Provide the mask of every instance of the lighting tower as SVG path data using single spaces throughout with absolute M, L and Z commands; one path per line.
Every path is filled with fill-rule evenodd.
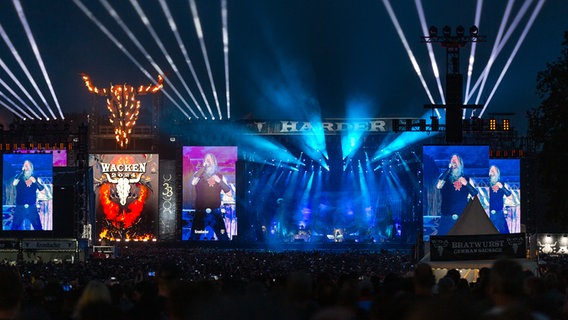
M 460 72 L 460 48 L 465 47 L 467 43 L 485 41 L 485 37 L 478 34 L 478 27 L 472 26 L 469 31 L 469 35 L 465 35 L 465 28 L 461 25 L 456 28 L 455 34 L 452 34 L 451 28 L 445 25 L 440 36 L 438 33 L 438 28 L 434 26 L 430 27 L 428 36 L 423 36 L 423 41 L 427 43 L 440 43 L 446 50 L 446 88 L 445 95 L 446 105 L 425 105 L 425 108 L 446 108 L 446 143 L 462 143 L 462 114 L 464 108 L 474 109 L 482 107 L 481 105 L 463 105 L 463 76 Z

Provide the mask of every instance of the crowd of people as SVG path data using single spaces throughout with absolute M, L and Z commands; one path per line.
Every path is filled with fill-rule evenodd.
M 164 248 L 153 246 L 121 247 L 118 255 L 112 259 L 90 259 L 77 263 L 16 262 L 0 266 L 0 319 L 286 319 L 568 319 L 565 301 L 568 282 L 568 268 L 564 268 L 564 261 L 546 261 L 546 268 L 538 275 L 526 270 L 515 260 L 497 260 L 492 267 L 479 270 L 479 279 L 470 283 L 455 269 L 448 270 L 445 276 L 436 278 L 433 270 L 428 263 L 413 263 L 411 256 L 401 252 L 384 251 L 380 252 L 347 251 L 343 252 L 303 251 L 289 251 L 279 252 L 226 249 Z

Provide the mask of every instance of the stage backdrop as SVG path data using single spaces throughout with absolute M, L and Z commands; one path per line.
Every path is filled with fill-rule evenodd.
M 92 154 L 90 158 L 90 165 L 93 169 L 95 204 L 96 234 L 98 239 L 121 240 L 151 240 L 157 238 L 158 205 L 158 194 L 159 160 L 157 154 Z

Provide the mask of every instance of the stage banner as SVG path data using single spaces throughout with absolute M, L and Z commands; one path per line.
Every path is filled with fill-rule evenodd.
M 93 169 L 95 204 L 96 233 L 99 240 L 107 239 L 113 241 L 129 240 L 140 241 L 149 241 L 157 238 L 159 177 L 159 154 L 91 154 L 89 162 Z
M 178 230 L 178 226 L 176 216 L 177 209 L 178 189 L 176 186 L 176 160 L 160 160 L 160 170 L 159 183 L 160 187 L 159 198 L 159 238 L 162 240 L 176 240 L 176 230 Z
M 33 250 L 56 251 L 77 251 L 78 245 L 77 241 L 73 239 L 58 239 L 54 240 L 22 240 L 22 248 L 25 250 Z
M 526 254 L 526 242 L 524 233 L 516 234 L 471 235 L 453 236 L 430 236 L 430 253 L 431 261 L 473 260 L 490 260 L 503 257 L 514 258 L 525 258 Z

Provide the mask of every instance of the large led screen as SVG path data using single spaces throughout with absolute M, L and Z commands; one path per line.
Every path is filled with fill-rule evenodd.
M 520 197 L 521 193 L 520 170 L 520 159 L 490 159 L 489 162 L 488 176 L 479 183 L 480 199 L 487 214 L 500 233 L 521 233 L 521 212 Z
M 479 198 L 480 190 L 485 184 L 488 179 L 489 165 L 489 146 L 423 146 L 423 193 L 424 203 L 423 222 L 424 240 L 429 241 L 430 235 L 447 235 L 460 218 L 469 201 L 474 198 Z
M 2 230 L 19 231 L 49 231 L 53 230 L 53 188 L 52 182 L 53 178 L 53 159 L 51 154 L 3 154 L 3 198 Z
M 183 184 L 182 227 L 182 240 L 210 241 L 215 240 L 231 240 L 237 235 L 236 192 L 236 175 L 237 147 L 219 146 L 185 146 L 183 150 Z
M 66 167 L 67 165 L 67 150 L 63 149 L 64 150 L 52 150 L 46 149 L 48 150 L 19 150 L 18 152 L 22 154 L 34 154 L 43 153 L 52 154 L 53 160 L 53 167 Z
M 95 201 L 95 208 L 96 230 L 99 239 L 118 240 L 156 240 L 158 220 L 158 194 L 159 160 L 157 154 L 95 154 L 90 156 L 90 164 L 93 169 Z

